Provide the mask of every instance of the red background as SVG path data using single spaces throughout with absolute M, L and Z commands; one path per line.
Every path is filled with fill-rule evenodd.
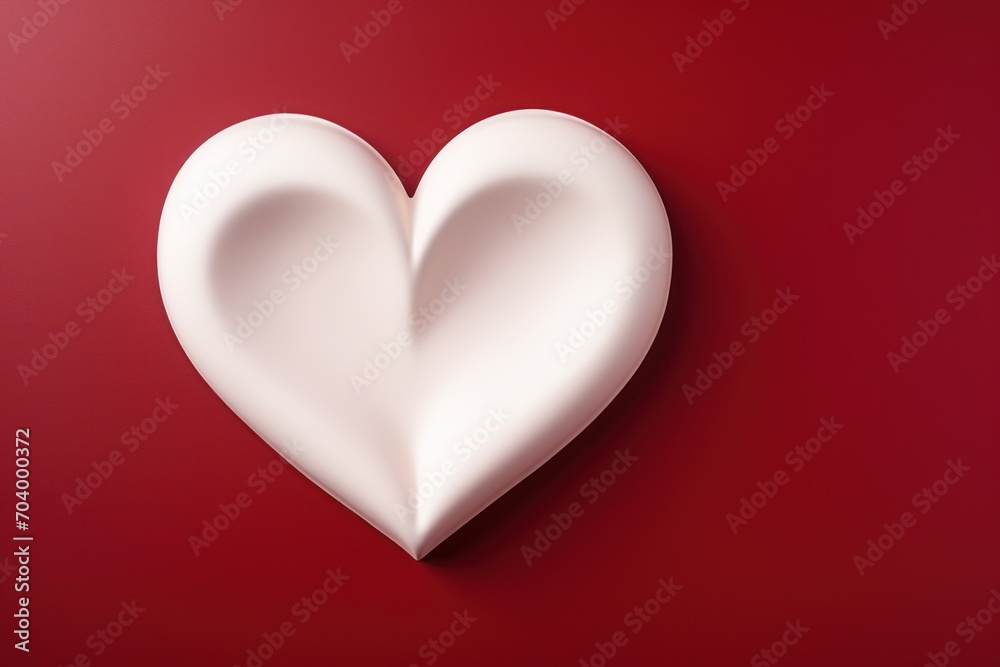
M 2 570 L 3 664 L 66 665 L 83 652 L 97 665 L 246 665 L 248 651 L 290 616 L 291 605 L 321 584 L 328 567 L 351 578 L 265 665 L 423 665 L 420 648 L 464 609 L 478 619 L 437 665 L 578 665 L 623 626 L 623 616 L 670 577 L 684 588 L 608 664 L 746 665 L 798 618 L 809 630 L 780 664 L 919 666 L 951 640 L 962 647 L 954 665 L 1000 665 L 1000 618 L 965 644 L 955 625 L 984 606 L 1000 579 L 997 351 L 1000 281 L 990 282 L 959 312 L 945 295 L 1000 249 L 997 197 L 998 7 L 994 2 L 927 2 L 885 41 L 876 23 L 892 13 L 891 2 L 775 3 L 753 0 L 745 12 L 727 1 L 586 2 L 553 31 L 544 15 L 558 0 L 481 3 L 412 1 L 348 64 L 339 47 L 384 1 L 353 0 L 330 3 L 244 1 L 220 20 L 210 0 L 191 2 L 70 2 L 17 51 L 0 44 L 4 149 L 0 254 L 2 430 L 11 446 L 17 426 L 32 429 L 31 659 L 12 650 L 13 574 Z M 156 284 L 155 246 L 160 207 L 176 170 L 197 146 L 227 125 L 280 108 L 323 117 L 352 129 L 391 160 L 443 126 L 442 113 L 474 91 L 478 76 L 491 74 L 502 86 L 459 128 L 502 111 L 541 106 L 603 124 L 608 117 L 628 125 L 620 139 L 651 173 L 669 211 L 676 261 L 666 318 L 654 347 L 631 384 L 574 443 L 419 563 L 294 471 L 284 472 L 198 557 L 187 539 L 248 485 L 248 476 L 278 456 L 223 405 L 190 365 L 169 327 Z M 734 536 L 725 519 L 766 478 L 831 415 L 845 428 Z M 972 470 L 861 577 L 852 560 L 957 458 Z M 112 100 L 141 82 L 146 65 L 160 66 L 169 76 L 61 183 L 50 164 L 108 115 Z M 823 83 L 834 95 L 725 203 L 715 183 L 776 131 L 773 125 Z M 529 567 L 520 551 L 625 447 L 639 460 Z M 121 445 L 118 437 L 169 396 L 180 408 L 70 515 L 62 496 Z M 770 305 L 779 287 L 801 296 L 692 406 L 681 391 L 741 334 L 741 325 Z M 69 321 L 81 322 L 81 333 L 25 387 L 16 368 Z M 886 355 L 942 306 L 952 319 L 896 374 Z M 853 245 L 842 228 L 898 177 L 908 191 Z M 917 183 L 906 181 L 900 166 L 950 125 L 961 137 Z M 737 18 L 681 74 L 671 55 L 729 6 Z M 137 279 L 89 324 L 75 310 L 123 266 Z M 86 641 L 132 599 L 145 611 L 98 657 Z M 0 31 L 16 31 L 38 3 L 12 0 L 0 9 Z M 13 447 L 0 456 L 2 517 L 13 513 Z M 5 517 L 0 538 L 17 533 Z M 420 173 L 403 180 L 411 193 Z

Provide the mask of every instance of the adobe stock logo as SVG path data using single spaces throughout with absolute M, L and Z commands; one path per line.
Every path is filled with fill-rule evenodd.
M 718 18 L 712 18 L 703 20 L 701 25 L 705 28 L 694 35 L 688 35 L 683 52 L 673 51 L 672 58 L 679 73 L 684 73 L 684 68 L 694 63 L 723 33 L 727 25 L 733 25 L 738 15 L 732 8 L 725 8 L 719 13 Z M 731 0 L 732 4 L 736 5 L 741 13 L 750 7 L 751 0 Z
M 369 11 L 370 20 L 360 23 L 354 27 L 351 42 L 341 41 L 339 47 L 348 64 L 365 49 L 388 28 L 396 16 L 402 13 L 405 8 L 401 0 L 389 0 L 384 8 L 373 9 Z
M 480 425 L 453 443 L 451 455 L 433 469 L 422 474 L 415 487 L 411 488 L 407 495 L 407 506 L 397 503 L 393 505 L 401 523 L 410 517 L 432 496 L 439 490 L 478 452 L 485 448 L 499 430 L 512 418 L 502 407 L 488 408 L 487 415 Z
M 136 277 L 128 272 L 125 268 L 111 270 L 111 277 L 105 287 L 88 296 L 78 304 L 75 311 L 78 318 L 69 318 L 61 326 L 49 332 L 45 341 L 32 349 L 26 363 L 17 364 L 16 371 L 26 387 L 54 362 L 71 344 L 73 340 L 83 332 L 85 326 L 95 322 L 100 316 L 126 289 Z
M 682 385 L 682 390 L 689 405 L 693 405 L 696 398 L 702 397 L 747 351 L 750 345 L 757 342 L 801 297 L 789 288 L 775 290 L 775 297 L 771 306 L 762 310 L 759 314 L 748 319 L 740 328 L 740 332 L 746 339 L 746 344 L 740 339 L 734 340 L 720 352 L 713 352 L 712 359 L 704 368 L 698 368 L 694 382 Z
M 270 320 L 280 313 L 280 309 L 292 296 L 298 290 L 328 262 L 338 250 L 340 245 L 332 240 L 332 234 L 324 237 L 316 237 L 314 247 L 298 261 L 290 265 L 280 276 L 281 286 L 275 286 L 259 299 L 252 300 L 252 309 L 244 316 L 238 318 L 232 332 L 227 331 L 223 333 L 223 339 L 230 353 L 236 351 Z
M 37 5 L 40 11 L 36 11 L 22 17 L 20 26 L 17 32 L 8 32 L 8 40 L 15 54 L 18 54 L 21 48 L 38 35 L 40 30 L 46 27 L 52 19 L 58 15 L 64 5 L 68 4 L 70 0 L 38 0 Z
M 898 521 L 891 520 L 882 524 L 883 531 L 874 538 L 869 539 L 866 543 L 867 548 L 853 557 L 852 562 L 860 577 L 865 575 L 866 571 L 884 558 L 917 524 L 919 516 L 907 510 L 899 516 Z M 941 477 L 912 496 L 911 501 L 913 508 L 919 511 L 920 515 L 926 515 L 948 494 L 952 487 L 958 484 L 973 467 L 962 464 L 961 457 L 948 461 Z
M 763 140 L 759 147 L 750 147 L 745 150 L 746 160 L 742 156 L 731 164 L 729 176 L 724 180 L 717 180 L 716 185 L 720 198 L 724 203 L 729 201 L 730 197 L 746 185 L 752 177 L 756 175 L 781 148 L 783 143 L 771 135 Z M 792 139 L 826 104 L 835 93 L 826 89 L 825 84 L 811 86 L 807 97 L 798 107 L 777 118 L 774 124 L 774 130 L 786 142 Z
M 495 80 L 492 73 L 488 75 L 480 75 L 474 85 L 466 96 L 454 102 L 444 109 L 440 115 L 443 126 L 434 127 L 426 136 L 412 140 L 414 148 L 398 155 L 396 169 L 397 173 L 404 178 L 412 176 L 419 167 L 427 163 L 444 144 L 461 128 L 483 104 L 493 96 L 502 83 Z
M 132 116 L 149 95 L 161 85 L 171 73 L 163 70 L 158 63 L 155 67 L 151 65 L 146 66 L 144 74 L 132 88 L 121 93 L 109 103 L 109 115 L 98 121 L 94 127 L 85 127 L 80 130 L 81 139 L 65 144 L 65 155 L 62 161 L 53 161 L 51 165 L 58 182 L 62 183 L 66 176 L 81 166 L 85 158 L 94 153 L 96 149 L 118 126 L 115 121 L 122 123 Z

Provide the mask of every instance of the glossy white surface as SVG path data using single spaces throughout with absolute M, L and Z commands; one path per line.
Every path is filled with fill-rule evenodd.
M 212 388 L 258 434 L 303 473 L 418 559 L 565 446 L 608 405 L 636 370 L 652 342 L 665 310 L 671 270 L 670 236 L 663 204 L 644 170 L 629 152 L 606 133 L 579 119 L 550 111 L 526 110 L 497 115 L 470 127 L 444 146 L 428 168 L 411 200 L 388 164 L 365 141 L 326 120 L 289 113 L 255 118 L 225 129 L 198 148 L 180 170 L 164 204 L 158 243 L 159 284 L 170 321 L 187 355 Z

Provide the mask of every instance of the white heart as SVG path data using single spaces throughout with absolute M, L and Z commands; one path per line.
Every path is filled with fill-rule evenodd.
M 579 119 L 551 111 L 522 110 L 491 117 L 458 134 L 431 162 L 412 200 L 384 158 L 359 137 L 325 120 L 297 114 L 264 115 L 227 128 L 200 146 L 180 169 L 165 200 L 158 240 L 159 282 L 168 317 L 184 350 L 206 381 L 250 427 L 308 477 L 418 559 L 559 451 L 605 408 L 635 372 L 655 337 L 666 306 L 672 260 L 667 214 L 653 184 L 636 159 L 610 135 Z

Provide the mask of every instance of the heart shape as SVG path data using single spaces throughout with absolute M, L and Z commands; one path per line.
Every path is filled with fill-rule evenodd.
M 211 387 L 249 426 L 299 470 L 418 559 L 559 451 L 605 408 L 635 372 L 652 343 L 665 310 L 672 262 L 668 221 L 659 193 L 637 160 L 610 135 L 578 118 L 550 111 L 522 110 L 491 117 L 470 127 L 444 146 L 428 167 L 412 200 L 387 162 L 361 138 L 325 120 L 293 113 L 252 118 L 223 130 L 198 148 L 180 169 L 165 200 L 158 240 L 158 279 L 169 320 L 185 352 Z

